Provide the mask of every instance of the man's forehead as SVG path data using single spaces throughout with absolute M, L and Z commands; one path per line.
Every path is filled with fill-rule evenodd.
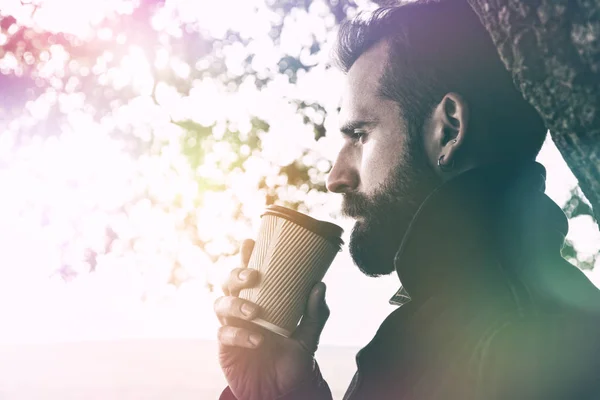
M 372 120 L 376 118 L 373 108 L 369 106 L 369 102 L 349 101 L 342 101 L 338 109 L 339 118 L 340 126 L 350 121 L 361 120 Z
M 362 117 L 365 117 L 372 113 L 370 105 L 374 103 L 378 97 L 380 80 L 386 66 L 388 54 L 388 43 L 385 41 L 381 41 L 368 50 L 359 57 L 352 66 L 346 75 L 344 87 L 341 98 L 340 105 L 340 115 L 346 115 L 350 113 L 353 115 L 358 114 Z
M 348 86 L 354 86 L 361 89 L 368 89 L 376 91 L 379 86 L 380 79 L 384 72 L 387 64 L 389 48 L 389 45 L 387 41 L 382 40 L 362 54 L 354 63 L 347 74 L 347 82 Z

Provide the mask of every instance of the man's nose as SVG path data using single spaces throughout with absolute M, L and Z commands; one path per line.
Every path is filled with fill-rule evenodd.
M 332 168 L 332 169 L 327 179 L 327 188 L 330 192 L 339 193 L 346 193 L 354 191 L 358 188 L 360 181 L 357 170 L 352 166 L 344 162 L 344 161 L 340 156 Z

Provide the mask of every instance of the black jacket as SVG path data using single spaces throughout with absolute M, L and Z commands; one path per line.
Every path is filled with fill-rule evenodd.
M 545 195 L 545 169 L 539 163 L 518 166 L 496 165 L 467 172 L 441 186 L 424 201 L 410 225 L 395 258 L 396 269 L 403 286 L 390 301 L 400 307 L 387 317 L 370 343 L 357 354 L 357 369 L 344 400 L 383 399 L 434 400 L 600 399 L 600 291 L 590 283 L 583 273 L 563 259 L 560 253 L 568 228 L 567 220 L 560 208 Z M 317 368 L 312 380 L 279 400 L 330 400 L 332 395 Z M 236 399 L 227 388 L 220 400 Z

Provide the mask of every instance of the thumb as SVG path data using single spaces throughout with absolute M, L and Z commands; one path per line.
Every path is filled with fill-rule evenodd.
M 309 353 L 314 354 L 318 347 L 319 339 L 326 322 L 330 315 L 330 311 L 325 301 L 326 285 L 322 282 L 318 282 L 313 288 L 309 296 L 305 312 L 300 324 L 294 333 L 292 337 L 300 343 Z

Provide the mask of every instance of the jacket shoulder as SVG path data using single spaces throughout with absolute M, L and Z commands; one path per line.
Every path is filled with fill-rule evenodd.
M 513 398 L 518 399 L 576 399 L 600 398 L 600 383 L 596 376 L 600 365 L 600 315 L 579 311 L 565 312 L 554 312 L 550 311 L 518 316 L 508 321 L 496 331 L 487 333 L 479 342 L 473 357 L 478 391 L 484 393 L 480 398 L 493 399 Z

